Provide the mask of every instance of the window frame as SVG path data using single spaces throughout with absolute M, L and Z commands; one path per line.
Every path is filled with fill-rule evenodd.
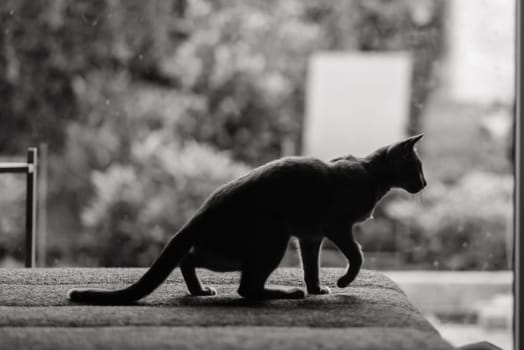
M 523 27 L 522 22 L 524 6 L 522 5 L 522 1 L 516 1 L 516 58 L 515 62 L 516 68 L 516 92 L 515 137 L 515 177 L 514 210 L 514 299 L 513 333 L 514 345 L 514 349 L 522 349 L 524 345 L 524 341 L 519 332 L 523 326 L 524 320 L 521 313 L 524 297 L 524 260 L 523 254 L 524 250 L 524 209 L 523 205 L 524 191 L 524 179 L 523 175 L 524 155 L 524 143 L 522 139 L 524 132 L 524 118 L 523 91 L 524 71 L 522 67 L 522 50 L 524 46 L 524 36 L 522 33 Z

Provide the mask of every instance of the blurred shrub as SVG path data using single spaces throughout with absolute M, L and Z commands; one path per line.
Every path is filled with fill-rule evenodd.
M 422 106 L 425 94 L 432 85 L 428 83 L 439 49 L 441 1 L 422 2 L 357 0 L 353 1 L 309 0 L 233 0 L 229 1 L 185 0 L 144 1 L 129 0 L 64 1 L 58 0 L 7 0 L 0 3 L 0 67 L 0 108 L 3 126 L 0 130 L 0 152 L 22 151 L 30 143 L 48 142 L 49 146 L 49 243 L 54 257 L 66 263 L 117 265 L 145 265 L 167 233 L 174 231 L 210 190 L 240 172 L 236 162 L 245 162 L 251 166 L 300 150 L 308 56 L 318 50 L 410 50 L 415 57 L 414 92 L 412 106 Z M 141 147 L 152 147 L 159 154 L 173 152 L 170 163 L 156 154 L 140 151 Z M 197 167 L 199 158 L 206 159 L 211 168 Z
M 0 64 L 7 69 L 0 70 L 0 87 L 3 97 L 0 103 L 5 125 L 0 131 L 0 150 L 17 151 L 25 148 L 28 141 L 49 143 L 52 151 L 62 151 L 68 136 L 64 133 L 70 121 L 87 121 L 74 90 L 85 76 L 101 71 L 125 71 L 132 80 L 145 81 L 161 87 L 169 87 L 181 92 L 205 97 L 203 113 L 190 113 L 180 127 L 180 133 L 231 151 L 234 158 L 254 164 L 281 156 L 284 137 L 300 145 L 304 103 L 305 79 L 309 54 L 319 50 L 339 50 L 368 51 L 407 50 L 413 52 L 415 65 L 412 114 L 419 115 L 428 91 L 433 87 L 432 67 L 440 52 L 441 24 L 443 1 L 420 2 L 363 0 L 347 1 L 307 0 L 274 0 L 262 3 L 255 0 L 210 1 L 200 0 L 168 0 L 147 2 L 135 0 L 58 1 L 48 0 L 8 0 L 0 3 L 0 17 L 4 30 L 0 32 Z M 14 140 L 8 136 L 20 135 Z
M 149 134 L 142 142 L 136 143 L 132 147 L 130 164 L 112 164 L 104 171 L 93 172 L 91 178 L 96 194 L 82 213 L 82 219 L 88 230 L 81 238 L 77 245 L 80 255 L 79 261 L 84 265 L 119 266 L 142 266 L 150 264 L 170 237 L 190 218 L 208 195 L 220 185 L 247 172 L 248 168 L 232 161 L 228 155 L 196 142 L 188 142 L 181 146 L 176 146 L 159 131 Z
M 401 222 L 405 231 L 397 235 L 397 249 L 404 254 L 406 265 L 427 268 L 462 270 L 469 269 L 487 270 L 508 269 L 507 253 L 508 241 L 512 236 L 507 234 L 512 211 L 513 178 L 509 175 L 504 175 L 475 171 L 467 174 L 454 185 L 432 184 L 422 193 L 420 202 L 405 199 L 390 202 L 386 209 L 389 216 Z
M 161 64 L 162 71 L 179 84 L 181 89 L 205 97 L 204 110 L 188 112 L 178 121 L 177 130 L 183 138 L 188 137 L 214 145 L 218 148 L 231 151 L 233 158 L 252 164 L 259 164 L 279 157 L 283 154 L 282 144 L 286 138 L 298 144 L 303 116 L 303 101 L 308 55 L 326 46 L 324 42 L 323 28 L 317 23 L 305 20 L 302 15 L 306 6 L 298 1 L 272 2 L 270 6 L 253 1 L 233 1 L 225 2 L 189 1 L 184 18 L 190 29 L 189 34 Z
M 24 257 L 25 227 L 25 178 L 22 174 L 21 176 L 3 174 L 0 177 L 0 192 L 2 195 L 0 199 L 0 266 L 3 259 L 12 257 L 19 261 L 23 261 Z
M 68 200 L 74 208 L 73 213 L 78 213 L 82 228 L 72 235 L 73 240 L 63 242 L 61 259 L 70 259 L 81 265 L 124 266 L 144 266 L 152 262 L 169 237 L 185 223 L 207 196 L 220 185 L 247 171 L 247 167 L 232 160 L 231 154 L 197 142 L 188 137 L 182 138 L 177 132 L 178 121 L 189 113 L 197 113 L 205 108 L 202 96 L 133 79 L 126 70 L 101 70 L 75 79 L 74 91 L 86 121 L 70 123 L 67 132 L 67 146 L 64 152 L 65 163 L 55 169 L 57 178 L 69 177 L 69 181 L 59 184 L 55 191 L 65 190 L 75 195 Z

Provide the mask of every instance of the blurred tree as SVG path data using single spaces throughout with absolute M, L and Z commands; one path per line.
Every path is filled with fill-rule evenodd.
M 326 47 L 323 41 L 322 28 L 316 23 L 305 21 L 303 17 L 303 6 L 300 2 L 287 0 L 262 4 L 252 1 L 232 1 L 221 3 L 191 2 L 185 18 L 192 28 L 191 34 L 178 48 L 166 63 L 166 68 L 181 85 L 182 89 L 206 97 L 205 110 L 187 114 L 177 127 L 182 137 L 191 137 L 203 142 L 210 143 L 221 149 L 231 150 L 234 158 L 253 164 L 259 164 L 283 155 L 283 140 L 289 138 L 296 141 L 299 137 L 303 111 L 303 99 L 308 56 L 311 52 Z
M 338 28 L 345 33 L 337 35 L 341 37 L 349 37 L 356 36 L 348 48 L 360 51 L 389 51 L 404 50 L 410 52 L 413 58 L 413 64 L 409 122 L 406 130 L 408 134 L 416 134 L 422 132 L 421 117 L 429 94 L 438 84 L 435 73 L 436 66 L 443 50 L 445 0 L 422 0 L 418 1 L 402 0 L 393 1 L 389 0 L 340 0 L 346 4 L 351 4 L 351 8 L 341 13 L 346 19 L 343 25 Z M 356 33 L 352 35 L 346 35 L 347 32 Z
M 123 69 L 133 78 L 207 97 L 205 109 L 191 114 L 178 125 L 181 133 L 232 151 L 234 158 L 257 164 L 281 155 L 283 138 L 299 139 L 302 121 L 305 78 L 308 54 L 321 49 L 376 50 L 412 50 L 416 57 L 415 62 L 413 110 L 419 111 L 433 80 L 428 78 L 433 63 L 440 49 L 442 1 L 433 2 L 344 0 L 272 1 L 261 4 L 255 1 L 236 1 L 220 2 L 171 0 L 143 2 L 137 0 L 57 1 L 10 1 L 0 3 L 0 14 L 4 29 L 0 35 L 0 60 L 7 69 L 0 71 L 0 88 L 3 96 L 1 110 L 5 126 L 0 137 L 0 151 L 21 151 L 28 142 L 43 140 L 50 143 L 50 150 L 60 151 L 65 141 L 64 131 L 69 121 L 84 118 L 73 90 L 76 82 L 91 72 L 101 69 Z M 8 135 L 18 134 L 17 140 L 10 140 Z
M 21 153 L 28 144 L 48 143 L 50 152 L 49 163 L 49 192 L 51 241 L 49 245 L 54 256 L 71 255 L 67 248 L 73 238 L 68 232 L 81 230 L 80 215 L 86 199 L 91 195 L 90 172 L 107 166 L 109 155 L 114 161 L 126 157 L 126 147 L 116 148 L 113 144 L 121 142 L 118 124 L 113 123 L 113 130 L 99 127 L 106 118 L 111 118 L 109 99 L 100 97 L 99 91 L 109 91 L 106 83 L 122 74 L 141 80 L 158 82 L 155 72 L 158 61 L 165 53 L 168 34 L 172 32 L 169 26 L 171 10 L 178 1 L 161 1 L 149 2 L 108 0 L 86 1 L 37 0 L 33 1 L 5 1 L 0 4 L 0 18 L 3 24 L 0 36 L 0 117 L 2 124 L 0 131 L 0 153 Z M 84 90 L 87 79 L 96 80 L 98 91 L 91 95 Z M 94 102 L 101 104 L 97 109 L 91 108 Z M 89 139 L 89 135 L 100 136 Z M 107 153 L 108 148 L 114 152 Z
M 87 263 L 139 265 L 148 263 L 157 254 L 158 246 L 147 248 L 153 231 L 158 242 L 179 226 L 213 188 L 244 171 L 243 163 L 253 166 L 295 151 L 288 144 L 300 145 L 308 56 L 317 50 L 381 50 L 431 48 L 436 50 L 423 55 L 415 53 L 416 61 L 431 66 L 439 47 L 439 12 L 431 4 L 415 5 L 406 0 L 380 1 L 346 0 L 270 0 L 263 2 L 252 0 L 158 0 L 154 1 L 126 0 L 7 0 L 0 3 L 0 116 L 3 126 L 0 130 L 0 153 L 22 152 L 28 144 L 49 143 L 49 246 L 53 258 L 79 262 L 79 250 Z M 417 22 L 412 6 L 430 9 L 430 21 Z M 184 160 L 184 165 L 167 165 L 166 158 L 160 161 L 156 152 L 169 155 L 173 164 Z M 147 157 L 137 156 L 137 149 L 152 147 Z M 215 174 L 199 162 L 200 157 L 217 169 Z M 124 253 L 120 258 L 114 254 L 115 245 Z M 149 216 L 152 205 L 157 213 Z
M 70 74 L 62 56 L 55 48 L 58 44 L 54 30 L 50 25 L 45 2 L 39 1 L 5 1 L 0 4 L 0 18 L 2 25 L 0 36 L 0 66 L 6 68 L 0 70 L 0 112 L 3 126 L 0 131 L 0 152 L 21 152 L 28 143 L 34 143 L 39 138 L 50 141 L 53 147 L 63 144 L 63 132 L 67 121 L 75 114 L 75 105 L 71 103 L 72 91 L 69 84 Z

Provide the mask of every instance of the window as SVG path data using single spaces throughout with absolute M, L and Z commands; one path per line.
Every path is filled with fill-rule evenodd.
M 174 0 L 154 2 L 35 2 L 27 0 L 0 4 L 3 31 L 0 35 L 0 119 L 0 161 L 22 161 L 29 145 L 39 146 L 40 160 L 37 259 L 38 266 L 148 266 L 171 235 L 181 227 L 210 193 L 220 185 L 265 162 L 287 155 L 312 155 L 325 160 L 348 153 L 359 156 L 409 135 L 425 133 L 418 146 L 429 186 L 418 196 L 395 190 L 383 200 L 371 219 L 355 228 L 366 255 L 364 268 L 381 270 L 399 284 L 411 300 L 454 345 L 487 339 L 505 349 L 511 348 L 512 308 L 514 153 L 520 139 L 512 137 L 516 129 L 515 76 L 515 0 L 356 0 L 352 1 L 298 0 L 246 1 Z M 0 173 L 0 267 L 23 266 L 24 257 L 24 178 Z M 323 266 L 343 266 L 347 263 L 328 241 L 323 248 Z M 298 258 L 292 246 L 281 264 L 297 267 Z

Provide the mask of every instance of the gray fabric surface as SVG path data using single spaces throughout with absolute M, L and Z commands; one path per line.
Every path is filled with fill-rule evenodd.
M 361 328 L 339 329 L 256 327 L 227 328 L 217 327 L 198 328 L 184 327 L 117 327 L 95 328 L 49 328 L 16 328 L 8 331 L 0 328 L 0 337 L 4 344 L 10 343 L 12 347 L 4 347 L 8 349 L 40 348 L 53 350 L 62 348 L 73 349 L 195 349 L 203 350 L 208 349 L 293 349 L 398 349 L 449 349 L 427 339 L 426 333 L 404 328 Z
M 132 283 L 145 269 L 0 269 L 0 349 L 22 348 L 77 349 L 162 348 L 215 349 L 230 348 L 253 349 L 293 348 L 300 349 L 330 349 L 334 348 L 361 349 L 446 349 L 452 348 L 409 302 L 404 294 L 391 280 L 379 273 L 364 270 L 350 287 L 343 289 L 334 287 L 337 278 L 343 274 L 342 269 L 322 269 L 322 281 L 332 289 L 332 294 L 325 296 L 310 296 L 303 300 L 280 300 L 261 302 L 249 302 L 236 295 L 238 275 L 233 273 L 219 274 L 201 270 L 199 274 L 204 283 L 216 287 L 219 295 L 215 297 L 188 297 L 185 285 L 178 270 L 155 292 L 136 305 L 130 306 L 85 306 L 72 303 L 66 299 L 66 291 L 74 286 L 116 288 Z M 271 276 L 269 284 L 284 286 L 303 286 L 301 269 L 279 269 Z

